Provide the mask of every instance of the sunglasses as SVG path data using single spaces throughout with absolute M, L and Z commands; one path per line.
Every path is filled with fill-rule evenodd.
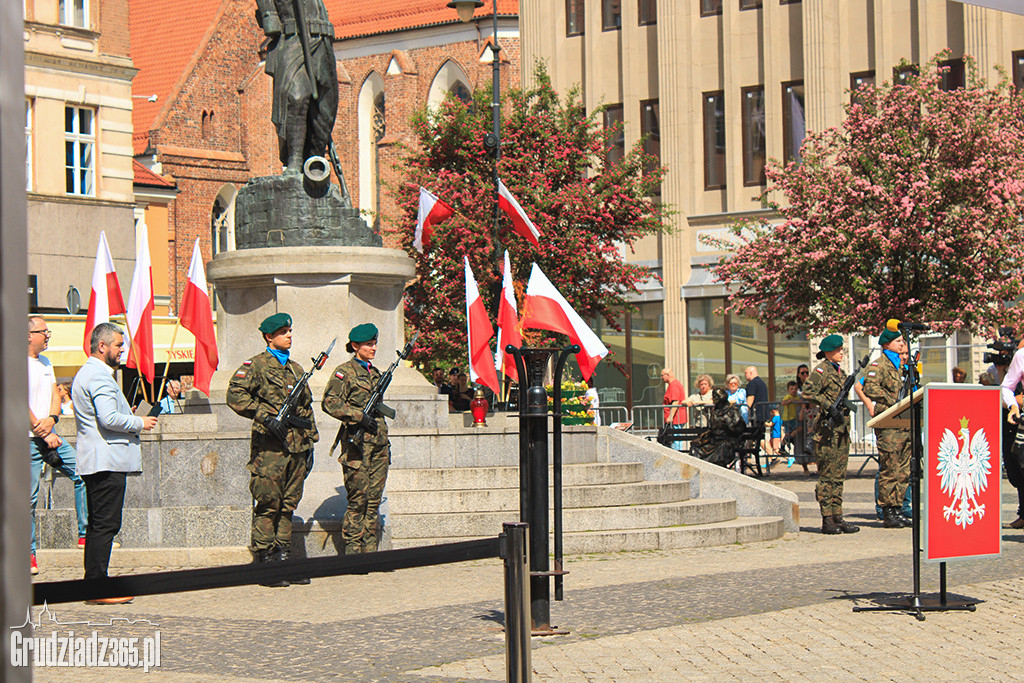
M 44 330 L 33 330 L 29 331 L 30 334 L 34 333 L 43 334 L 46 338 L 50 338 L 52 336 L 52 332 L 48 329 Z

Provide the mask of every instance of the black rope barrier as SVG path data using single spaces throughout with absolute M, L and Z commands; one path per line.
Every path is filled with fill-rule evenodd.
M 98 579 L 33 583 L 33 605 L 52 604 L 116 597 L 164 594 L 311 578 L 389 571 L 500 557 L 500 536 L 467 541 L 362 554 L 312 558 L 265 564 L 247 564 L 208 568 L 109 577 Z

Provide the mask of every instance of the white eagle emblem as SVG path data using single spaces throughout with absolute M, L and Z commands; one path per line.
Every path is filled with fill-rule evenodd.
M 977 496 L 987 488 L 989 475 L 991 470 L 989 445 L 984 429 L 979 429 L 971 438 L 966 417 L 960 419 L 959 437 L 955 436 L 951 430 L 945 429 L 938 448 L 937 472 L 940 477 L 940 490 L 952 498 L 951 504 L 942 508 L 945 520 L 954 517 L 954 523 L 964 528 L 985 515 L 985 505 L 977 503 Z M 963 442 L 962 446 L 957 445 L 958 438 Z

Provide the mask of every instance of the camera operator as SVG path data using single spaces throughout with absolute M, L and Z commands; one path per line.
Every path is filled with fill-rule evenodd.
M 1008 479 L 1017 490 L 1018 498 L 1017 520 L 1003 524 L 1003 528 L 1014 529 L 1024 529 L 1024 471 L 1022 471 L 1022 460 L 1024 460 L 1024 429 L 1019 426 L 1021 411 L 1020 397 L 1021 391 L 1021 381 L 1024 376 L 1024 338 L 1016 346 L 1016 350 L 1001 382 L 1001 394 L 1005 418 L 1002 432 L 1004 463 Z

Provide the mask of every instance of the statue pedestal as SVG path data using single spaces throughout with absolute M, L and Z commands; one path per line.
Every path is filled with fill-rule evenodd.
M 401 251 L 376 247 L 302 246 L 238 250 L 219 254 L 208 264 L 208 279 L 216 287 L 219 367 L 212 380 L 210 406 L 218 416 L 222 428 L 244 428 L 244 422 L 224 405 L 225 392 L 233 372 L 242 362 L 266 348 L 258 327 L 263 318 L 282 311 L 293 317 L 293 345 L 290 356 L 308 371 L 312 359 L 337 336 L 338 342 L 324 368 L 314 374 L 310 381 L 321 439 L 316 448 L 317 461 L 324 464 L 339 422 L 318 410 L 323 392 L 333 368 L 351 357 L 344 348 L 349 330 L 358 323 L 373 322 L 379 329 L 379 345 L 375 365 L 385 369 L 405 344 L 402 300 L 405 283 L 415 274 L 412 260 Z M 387 394 L 387 403 L 399 411 L 396 426 L 416 428 L 440 428 L 448 426 L 447 402 L 419 372 L 400 363 Z

